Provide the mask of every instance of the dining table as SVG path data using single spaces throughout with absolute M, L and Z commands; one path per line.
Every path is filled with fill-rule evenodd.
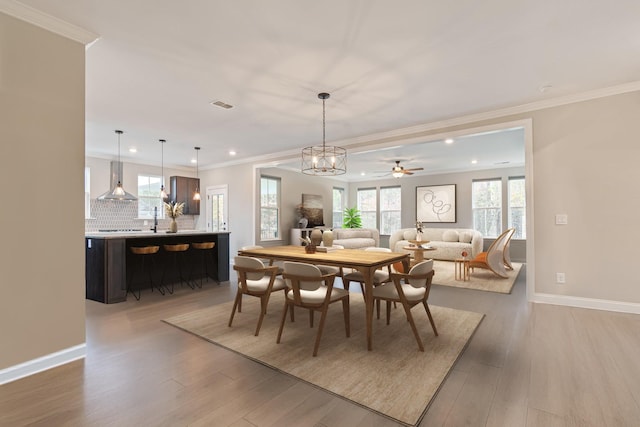
M 386 267 L 395 263 L 402 263 L 406 272 L 409 268 L 409 255 L 405 253 L 365 251 L 360 249 L 339 249 L 322 252 L 318 251 L 311 253 L 307 252 L 304 246 L 286 245 L 244 249 L 238 251 L 238 255 L 266 259 L 273 261 L 290 261 L 333 266 L 354 269 L 362 273 L 364 280 L 364 296 L 365 304 L 367 349 L 371 351 L 373 347 L 372 342 L 373 314 L 374 302 L 373 298 L 374 274 L 377 269 Z

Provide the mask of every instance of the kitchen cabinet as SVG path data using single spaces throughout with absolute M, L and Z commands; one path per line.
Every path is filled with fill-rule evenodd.
M 183 213 L 190 215 L 200 215 L 200 201 L 193 200 L 193 196 L 196 190 L 200 188 L 200 182 L 198 178 L 194 178 L 177 176 L 170 176 L 170 194 L 169 196 L 171 201 L 177 203 L 184 202 L 184 206 Z

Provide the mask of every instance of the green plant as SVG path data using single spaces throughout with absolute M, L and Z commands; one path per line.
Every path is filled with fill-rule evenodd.
M 343 228 L 361 228 L 362 224 L 360 211 L 356 207 L 352 208 L 345 208 L 343 220 Z

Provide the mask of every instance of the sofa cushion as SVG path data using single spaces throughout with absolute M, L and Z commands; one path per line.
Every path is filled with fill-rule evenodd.
M 459 240 L 459 235 L 457 231 L 453 230 L 445 230 L 443 234 L 443 241 L 446 242 L 458 242 Z
M 338 245 L 342 246 L 346 249 L 357 249 L 369 247 L 375 247 L 376 243 L 375 239 L 371 238 L 361 238 L 355 237 L 357 238 L 340 239 L 334 240 L 333 245 Z
M 414 240 L 416 239 L 417 231 L 413 229 L 408 230 L 404 231 L 403 236 L 404 240 Z
M 471 243 L 473 236 L 473 235 L 471 232 L 467 231 L 462 231 L 460 232 L 459 233 L 459 242 L 464 243 Z
M 344 229 L 340 231 L 339 236 L 340 239 L 365 238 L 371 238 L 372 234 L 371 232 L 367 230 L 349 229 Z

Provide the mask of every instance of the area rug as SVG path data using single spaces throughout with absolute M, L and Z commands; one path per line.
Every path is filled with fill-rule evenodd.
M 366 342 L 364 304 L 360 295 L 353 293 L 350 304 L 351 338 L 346 338 L 341 303 L 331 305 L 317 357 L 312 357 L 312 353 L 319 316 L 317 316 L 314 328 L 310 330 L 307 313 L 298 308 L 295 323 L 287 320 L 280 345 L 275 343 L 284 300 L 279 292 L 270 299 L 269 309 L 258 337 L 253 336 L 259 312 L 258 298 L 246 297 L 243 301 L 243 312 L 236 314 L 232 328 L 227 325 L 232 306 L 231 302 L 209 307 L 163 320 L 170 324 L 267 366 L 300 379 L 406 425 L 414 426 L 420 422 L 431 401 L 483 318 L 482 314 L 435 306 L 430 306 L 439 334 L 435 337 L 423 308 L 417 305 L 412 311 L 426 350 L 421 353 L 401 308 L 392 310 L 391 325 L 387 326 L 383 314 L 381 320 L 374 319 L 373 334 L 373 351 L 367 351 Z
M 461 281 L 455 280 L 455 266 L 454 262 L 446 261 L 438 261 L 436 260 L 433 267 L 435 272 L 433 279 L 433 284 L 478 290 L 492 292 L 510 294 L 522 266 L 520 263 L 512 263 L 514 269 L 507 272 L 509 278 L 501 278 L 488 270 L 476 268 L 470 275 L 470 281 Z

